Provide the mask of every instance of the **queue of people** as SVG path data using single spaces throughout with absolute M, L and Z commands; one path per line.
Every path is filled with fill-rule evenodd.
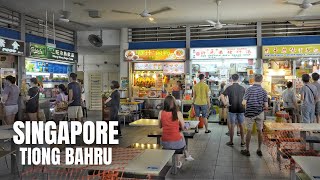
M 56 97 L 56 101 L 53 103 L 55 107 L 55 112 L 65 111 L 69 119 L 74 120 L 83 121 L 82 104 L 82 90 L 81 86 L 77 81 L 77 74 L 71 73 L 69 77 L 70 82 L 66 88 L 63 84 L 58 85 L 59 92 Z M 19 88 L 16 84 L 16 78 L 10 75 L 5 78 L 4 85 L 4 89 L 2 93 L 1 102 L 4 111 L 5 117 L 3 121 L 5 125 L 12 125 L 19 110 L 19 102 L 20 92 Z M 31 78 L 29 85 L 30 87 L 27 92 L 26 96 L 21 96 L 21 99 L 23 102 L 20 108 L 27 114 L 26 118 L 32 121 L 38 121 L 40 108 L 39 101 L 40 90 L 39 83 L 37 78 Z

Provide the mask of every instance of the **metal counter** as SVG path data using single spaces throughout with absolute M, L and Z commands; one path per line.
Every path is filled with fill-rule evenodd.
M 143 100 L 144 102 L 141 111 L 141 118 L 146 118 L 157 119 L 158 117 L 158 115 L 163 106 L 164 98 L 135 98 L 135 100 Z

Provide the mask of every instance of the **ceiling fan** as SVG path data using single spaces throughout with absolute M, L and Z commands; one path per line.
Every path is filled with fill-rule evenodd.
M 149 21 L 153 23 L 155 23 L 155 21 L 154 17 L 151 16 L 168 11 L 172 10 L 172 8 L 168 7 L 164 7 L 160 9 L 150 12 L 147 9 L 147 0 L 145 0 L 145 5 L 144 10 L 140 13 L 130 12 L 118 10 L 112 10 L 112 12 L 116 13 L 129 14 L 138 15 L 142 17 L 143 18 L 148 18 Z
M 203 31 L 208 31 L 212 29 L 218 29 L 227 28 L 242 27 L 246 27 L 246 25 L 230 24 L 224 24 L 220 22 L 219 17 L 219 7 L 222 1 L 223 0 L 216 0 L 217 8 L 217 22 L 211 21 L 213 20 L 205 20 L 211 25 L 213 26 L 200 30 Z
M 285 1 L 284 4 L 293 5 L 300 7 L 301 10 L 298 13 L 298 15 L 303 15 L 305 11 L 313 6 L 318 5 L 320 5 L 320 1 L 312 2 L 311 2 L 308 0 L 303 0 L 303 2 L 301 3 L 292 2 L 288 1 Z
M 59 11 L 59 14 L 60 16 L 58 20 L 60 21 L 58 22 L 71 23 L 77 25 L 83 26 L 86 27 L 90 27 L 90 25 L 85 24 L 73 21 L 69 19 L 71 14 L 71 12 L 66 10 L 65 9 L 65 0 L 63 0 L 63 9 Z

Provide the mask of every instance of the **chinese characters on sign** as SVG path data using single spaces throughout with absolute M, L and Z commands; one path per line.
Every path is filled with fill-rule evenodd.
M 54 47 L 48 47 L 44 45 L 34 44 L 30 44 L 30 53 L 29 51 L 30 57 L 32 57 L 41 58 L 59 60 L 63 60 L 67 61 L 74 62 L 78 59 L 78 57 L 77 53 L 65 50 L 53 48 Z
M 0 52 L 5 53 L 7 53 L 19 55 L 23 55 L 24 53 L 24 42 L 13 40 L 2 38 L 0 38 Z
M 186 56 L 185 49 L 149 49 L 145 50 L 126 50 L 125 53 L 125 60 L 129 61 L 144 60 L 185 60 L 186 58 Z
M 271 58 L 275 57 L 282 58 L 303 57 L 316 57 L 320 56 L 320 44 L 316 45 L 317 44 L 313 45 L 312 44 L 308 45 L 287 45 L 281 46 L 283 45 L 275 46 L 263 46 L 262 55 L 263 58 Z
M 190 51 L 190 59 L 196 60 L 197 59 L 205 60 L 214 59 L 219 59 L 223 58 L 228 59 L 236 58 L 255 59 L 257 58 L 257 48 L 255 47 L 227 47 L 223 48 L 191 48 Z

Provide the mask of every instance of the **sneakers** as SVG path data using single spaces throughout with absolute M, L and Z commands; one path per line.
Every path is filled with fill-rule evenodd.
M 247 150 L 241 150 L 240 154 L 241 152 L 241 154 L 246 156 L 250 156 L 250 152 Z
M 211 133 L 211 130 L 207 130 L 207 131 L 204 132 L 206 133 Z
M 180 169 L 182 166 L 182 162 L 180 161 L 178 161 L 178 165 L 176 167 Z
M 186 158 L 184 158 L 188 161 L 193 161 L 195 159 L 190 155 Z

